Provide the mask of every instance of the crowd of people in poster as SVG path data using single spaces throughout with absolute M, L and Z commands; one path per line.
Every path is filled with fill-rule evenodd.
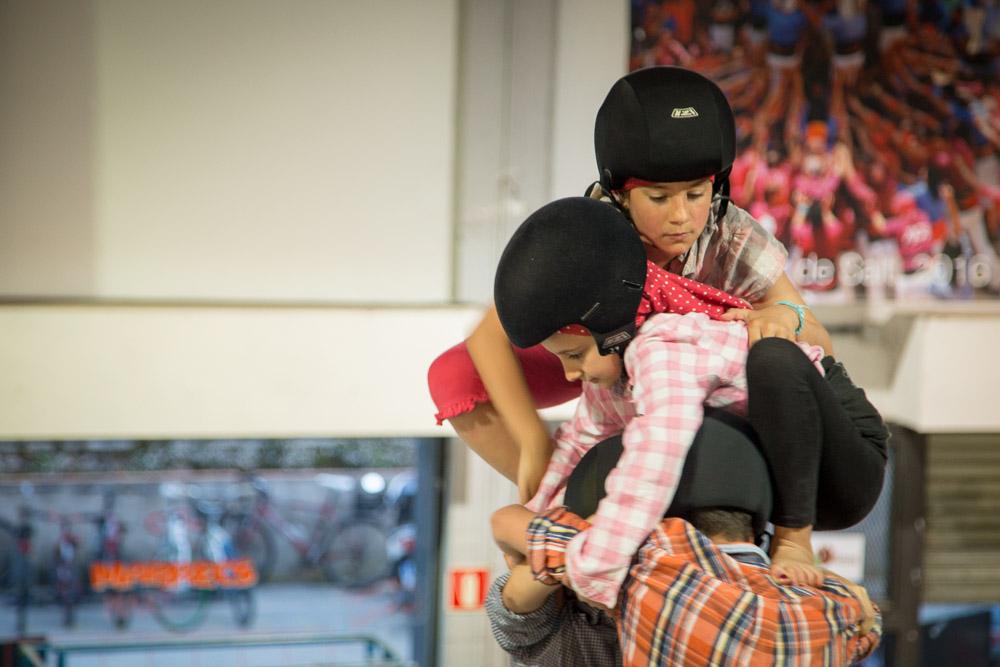
M 736 114 L 738 147 L 731 179 L 731 199 L 753 215 L 789 249 L 787 273 L 809 302 L 844 304 L 860 299 L 997 299 L 1000 295 L 1000 70 L 1000 2 L 990 0 L 633 0 L 631 69 L 660 65 L 686 65 L 712 78 L 724 89 Z

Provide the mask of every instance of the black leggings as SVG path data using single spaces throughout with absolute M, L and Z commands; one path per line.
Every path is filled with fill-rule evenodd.
M 863 391 L 852 383 L 841 365 L 828 356 L 823 362 L 827 377 L 822 376 L 800 348 L 790 341 L 777 338 L 764 338 L 750 348 L 747 363 L 749 401 L 748 418 L 757 434 L 772 477 L 774 504 L 771 521 L 776 525 L 797 529 L 811 524 L 817 530 L 836 530 L 849 527 L 861 521 L 873 508 L 881 491 L 887 457 L 886 446 L 888 432 L 877 411 L 868 401 Z

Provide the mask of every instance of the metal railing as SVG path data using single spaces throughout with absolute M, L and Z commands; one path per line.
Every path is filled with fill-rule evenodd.
M 67 659 L 75 655 L 121 653 L 134 652 L 155 653 L 207 649 L 211 650 L 309 646 L 322 646 L 359 644 L 363 655 L 362 659 L 343 662 L 318 662 L 311 658 L 307 664 L 314 666 L 327 665 L 331 667 L 418 667 L 416 662 L 399 657 L 393 649 L 380 639 L 369 635 L 356 635 L 313 633 L 297 634 L 282 633 L 272 634 L 208 637 L 186 637 L 173 639 L 139 640 L 114 642 L 49 640 L 29 641 L 17 643 L 18 667 L 43 667 L 54 664 L 58 667 L 70 667 Z M 191 664 L 203 662 L 199 659 Z

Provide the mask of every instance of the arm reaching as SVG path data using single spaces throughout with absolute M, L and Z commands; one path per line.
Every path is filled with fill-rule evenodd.
M 514 351 L 502 328 L 495 308 L 491 307 L 475 330 L 466 340 L 466 346 L 495 409 L 508 433 L 508 438 L 491 438 L 492 442 L 468 443 L 475 449 L 490 447 L 506 447 L 514 449 L 500 457 L 505 463 L 499 471 L 517 484 L 521 502 L 527 502 L 537 490 L 552 450 L 551 440 L 546 426 L 536 411 L 534 402 Z

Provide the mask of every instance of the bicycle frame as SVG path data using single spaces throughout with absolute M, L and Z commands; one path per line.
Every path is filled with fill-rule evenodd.
M 353 513 L 357 482 L 350 476 L 319 472 L 315 481 L 328 492 L 323 503 L 304 503 L 298 508 L 315 516 L 315 520 L 307 528 L 287 517 L 292 510 L 284 510 L 274 502 L 269 493 L 265 480 L 256 476 L 246 477 L 254 490 L 251 504 L 229 514 L 229 520 L 237 551 L 241 555 L 250 556 L 257 565 L 262 581 L 268 581 L 277 560 L 273 535 L 279 535 L 289 542 L 300 558 L 301 565 L 320 568 L 328 580 L 341 586 L 356 587 L 369 584 L 378 579 L 386 568 L 385 535 L 383 527 L 366 516 L 358 516 Z M 347 498 L 351 505 L 341 504 Z
M 286 519 L 273 503 L 268 500 L 260 505 L 258 510 L 266 523 L 287 540 L 299 554 L 305 564 L 315 565 L 322 555 L 329 524 L 328 519 L 332 518 L 335 513 L 335 507 L 328 501 L 318 506 L 318 518 L 311 530 L 307 533 L 305 528 Z
M 245 524 L 256 528 L 263 524 L 285 539 L 299 555 L 303 563 L 311 566 L 317 564 L 323 555 L 331 527 L 336 524 L 335 518 L 338 511 L 337 502 L 328 496 L 322 503 L 302 506 L 305 510 L 316 515 L 316 520 L 312 527 L 308 530 L 301 525 L 288 520 L 272 499 L 261 478 L 253 477 L 255 496 L 252 508 L 244 519 Z

